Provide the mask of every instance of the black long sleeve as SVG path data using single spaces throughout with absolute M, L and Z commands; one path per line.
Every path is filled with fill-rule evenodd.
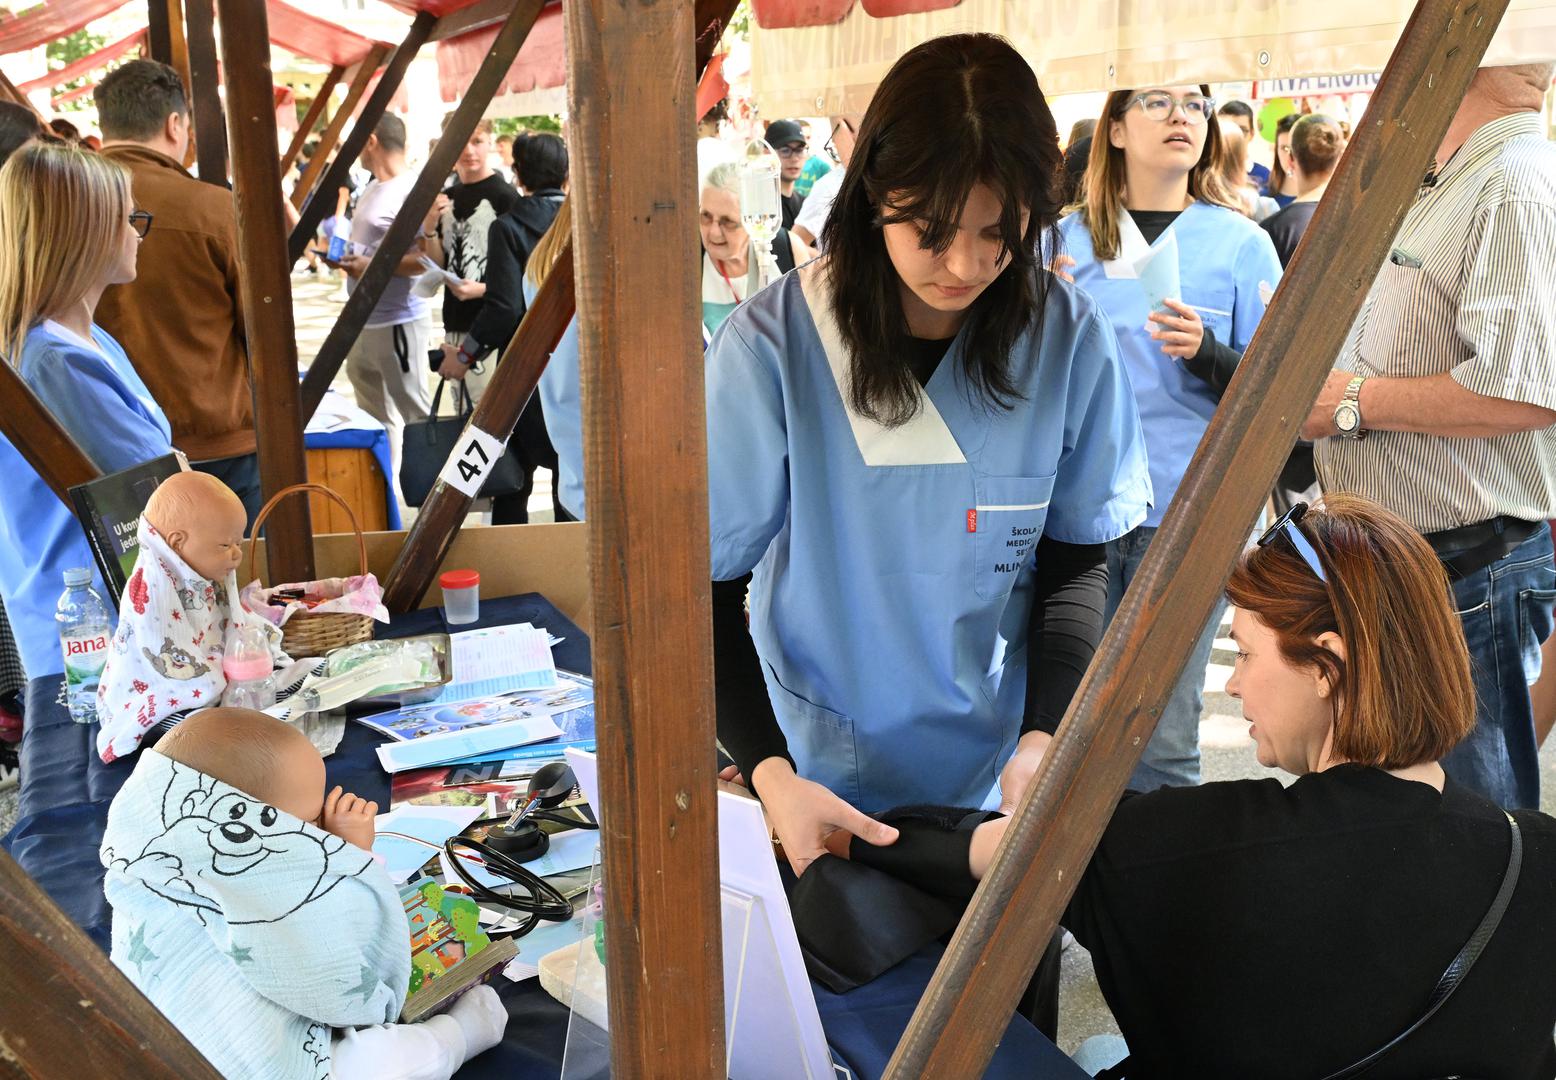
M 1217 341 L 1208 325 L 1203 331 L 1202 343 L 1195 355 L 1185 361 L 1185 366 L 1189 372 L 1208 384 L 1219 397 L 1226 389 L 1243 355 L 1236 350 Z
M 745 613 L 745 601 L 750 574 L 737 579 L 712 582 L 712 631 L 713 643 L 717 736 L 754 791 L 753 768 L 768 757 L 781 757 L 793 764 L 784 735 L 778 723 L 762 672 L 761 661 L 749 631 Z
M 1036 557 L 1036 589 L 1028 628 L 1028 678 L 1021 734 L 1032 731 L 1055 732 L 1102 638 L 1108 579 L 1104 544 L 1080 545 L 1066 543 L 1044 536 L 1039 542 Z
M 478 355 L 483 352 L 494 350 L 501 352 L 507 345 L 525 313 L 526 307 L 522 286 L 526 253 L 522 251 L 517 231 L 501 216 L 490 225 L 488 234 L 487 263 L 485 275 L 486 290 L 483 303 L 467 335 L 470 340 L 469 352 Z

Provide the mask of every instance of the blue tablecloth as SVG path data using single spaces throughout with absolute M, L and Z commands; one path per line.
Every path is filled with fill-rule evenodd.
M 18 823 L 2 841 L 18 862 L 101 947 L 108 948 L 111 912 L 102 894 L 103 869 L 97 856 L 109 803 L 133 769 L 134 757 L 105 766 L 93 750 L 97 726 L 75 724 L 58 698 L 60 677 L 34 679 L 27 691 L 26 732 L 21 749 L 22 782 Z M 880 1075 L 932 972 L 940 951 L 936 946 L 916 955 L 872 983 L 840 996 L 814 985 L 820 1015 L 836 1056 L 861 1078 Z M 558 1077 L 563 1059 L 568 1013 L 533 980 L 516 984 L 500 979 L 496 983 L 511 1016 L 505 1043 L 471 1062 L 460 1073 L 461 1080 L 516 1080 Z M 564 640 L 552 650 L 559 667 L 591 675 L 589 641 L 581 630 L 538 594 L 481 601 L 482 621 L 453 628 L 459 630 L 524 622 L 543 627 Z M 1070 1080 L 1085 1075 L 1025 1020 L 1012 1020 L 988 1077 Z M 358 724 L 348 724 L 340 748 L 326 760 L 327 781 L 387 806 L 391 787 L 373 752 L 382 737 Z M 448 629 L 440 609 L 427 609 L 396 618 L 391 627 L 379 627 L 379 637 L 390 638 Z
M 386 496 L 387 526 L 390 531 L 402 528 L 402 520 L 398 503 L 388 479 L 392 474 L 392 462 L 387 434 L 382 427 L 356 429 L 350 428 L 305 433 L 305 448 L 310 449 L 359 448 L 369 449 L 376 460 L 385 479 Z

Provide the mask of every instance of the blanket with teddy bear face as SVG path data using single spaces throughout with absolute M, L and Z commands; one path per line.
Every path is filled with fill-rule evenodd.
M 411 972 L 410 944 L 402 900 L 374 855 L 225 783 L 148 748 L 111 806 L 99 856 L 106 869 L 104 891 L 114 911 L 111 959 L 225 1076 L 256 1080 L 326 1080 L 331 1074 L 331 1028 L 394 1022 L 404 1003 Z
M 97 709 L 100 726 L 96 749 L 106 763 L 135 752 L 146 732 L 167 716 L 218 704 L 226 685 L 221 664 L 226 638 L 234 618 L 261 626 L 277 663 L 288 661 L 280 646 L 281 630 L 245 609 L 239 599 L 235 571 L 229 571 L 224 582 L 207 581 L 192 569 L 143 516 L 138 524 L 138 556 L 121 603 L 118 624 L 99 683 Z

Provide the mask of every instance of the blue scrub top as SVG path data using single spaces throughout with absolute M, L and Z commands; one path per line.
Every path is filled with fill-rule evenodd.
M 581 521 L 585 519 L 584 466 L 582 443 L 578 324 L 576 315 L 569 322 L 541 376 L 538 385 L 547 432 L 558 458 L 556 495 L 562 506 L 575 518 Z M 532 303 L 539 290 L 526 275 L 521 285 L 527 308 Z
M 101 328 L 93 327 L 94 350 L 68 331 L 46 323 L 29 332 L 17 367 L 22 377 L 103 474 L 115 472 L 172 452 L 169 424 L 117 342 Z M 60 500 L 5 436 L 0 434 L 0 475 L 6 478 L 5 496 L 0 501 L 0 590 L 28 678 L 57 674 L 64 670 L 53 611 L 64 588 L 63 571 L 81 566 L 96 568 L 89 543 L 72 509 Z M 94 584 L 106 604 L 109 599 L 99 576 Z
M 1195 309 L 1218 341 L 1241 352 L 1246 349 L 1283 272 L 1269 235 L 1250 219 L 1230 209 L 1195 201 L 1150 246 L 1126 211 L 1122 216 L 1120 257 L 1105 263 L 1096 258 L 1089 233 L 1078 211 L 1059 223 L 1065 252 L 1077 261 L 1071 271 L 1077 284 L 1094 296 L 1111 323 L 1136 398 L 1148 448 L 1154 505 L 1144 524 L 1158 527 L 1219 402 L 1217 391 L 1188 371 L 1183 361 L 1166 355 L 1146 330 L 1150 302 L 1129 264 L 1174 234 L 1178 250 L 1181 300 Z
M 799 772 L 867 811 L 914 802 L 978 807 L 996 799 L 998 772 L 1015 746 L 1024 707 L 1027 635 L 1036 542 L 1044 534 L 1075 544 L 1097 544 L 1124 535 L 1144 519 L 1151 494 L 1140 423 L 1109 324 L 1085 292 L 1055 280 L 1040 337 L 1030 330 L 1013 350 L 1010 373 L 1025 397 L 1008 411 L 985 406 L 962 370 L 960 337 L 922 392 L 922 409 L 912 421 L 890 430 L 851 411 L 845 391 L 848 363 L 829 307 L 824 258 L 792 272 L 742 305 L 715 335 L 706 357 L 712 576 L 725 581 L 752 571 L 751 628 L 777 716 Z

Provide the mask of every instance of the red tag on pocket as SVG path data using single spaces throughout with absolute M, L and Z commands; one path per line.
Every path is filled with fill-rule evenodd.
M 977 509 L 973 508 L 966 511 L 966 528 L 968 533 L 976 533 L 977 529 Z

